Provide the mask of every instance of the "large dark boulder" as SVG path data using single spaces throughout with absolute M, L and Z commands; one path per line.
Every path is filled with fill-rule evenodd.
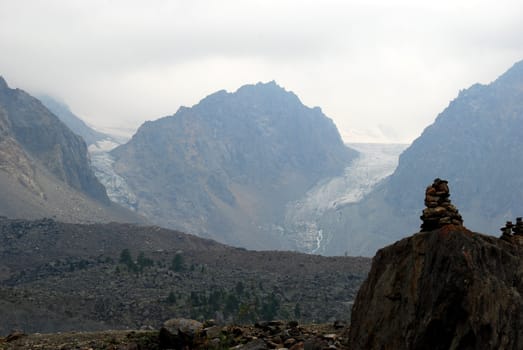
M 378 251 L 367 279 L 360 289 L 353 308 L 350 335 L 351 349 L 523 349 L 523 246 L 519 235 L 503 239 L 472 232 L 462 226 L 448 225 L 434 231 L 419 233 Z

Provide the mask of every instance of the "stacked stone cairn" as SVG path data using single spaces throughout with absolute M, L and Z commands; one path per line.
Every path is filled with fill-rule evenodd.
M 421 227 L 421 231 L 429 231 L 437 229 L 449 224 L 462 226 L 463 222 L 462 218 L 457 209 L 451 202 L 449 198 L 450 194 L 448 185 L 448 181 L 436 178 L 431 186 L 427 187 L 425 195 L 425 203 L 426 207 L 423 211 L 421 218 L 422 222 Z
M 514 225 L 511 221 L 507 221 L 504 227 L 501 228 L 502 234 L 501 238 L 508 238 L 513 236 L 511 235 L 518 236 L 523 236 L 523 218 L 521 217 L 517 217 L 516 220 L 516 224 Z

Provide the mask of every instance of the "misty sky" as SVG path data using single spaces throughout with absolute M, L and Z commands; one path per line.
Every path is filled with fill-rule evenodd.
M 523 57 L 523 3 L 519 1 L 426 1 L 364 0 L 360 1 L 218 0 L 153 1 L 0 0 L 0 73 L 11 87 L 18 87 L 34 94 L 49 94 L 67 103 L 75 113 L 94 126 L 135 128 L 143 122 L 174 113 L 180 105 L 191 106 L 207 95 L 221 89 L 232 91 L 245 84 L 274 80 L 283 87 L 296 93 L 307 106 L 319 106 L 337 125 L 346 141 L 410 142 L 421 133 L 461 90 L 477 82 L 489 83 Z

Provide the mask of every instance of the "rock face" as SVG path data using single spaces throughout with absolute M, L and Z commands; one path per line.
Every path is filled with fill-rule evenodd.
M 231 94 L 223 91 L 212 94 L 191 108 L 182 107 L 174 115 L 143 124 L 130 141 L 110 152 L 115 157 L 114 169 L 127 183 L 137 198 L 136 210 L 156 223 L 188 232 L 212 237 L 226 243 L 254 248 L 285 248 L 285 238 L 280 233 L 284 220 L 285 204 L 301 196 L 320 179 L 341 173 L 356 153 L 344 145 L 334 123 L 323 114 L 319 108 L 309 108 L 303 105 L 296 96 L 272 82 L 265 84 L 248 85 Z
M 422 229 L 427 232 L 421 232 L 378 251 L 374 258 L 370 273 L 358 293 L 352 312 L 350 335 L 351 349 L 521 349 L 523 345 L 523 330 L 520 325 L 523 320 L 523 242 L 518 234 L 511 236 L 505 231 L 501 239 L 472 232 L 465 228 L 457 218 L 457 210 L 446 210 L 451 217 L 442 224 L 424 211 Z M 427 198 L 430 206 L 441 205 L 441 199 L 448 196 L 447 182 L 437 179 L 427 190 Z M 451 224 L 454 219 L 459 224 Z
M 85 142 L 71 131 L 38 100 L 21 90 L 9 88 L 4 80 L 0 76 L 0 106 L 4 111 L 9 122 L 10 130 L 14 138 L 24 149 L 28 153 L 42 163 L 52 174 L 72 187 L 88 195 L 97 200 L 108 203 L 109 201 L 104 188 L 98 181 L 90 167 Z
M 499 229 L 499 223 L 512 219 L 515 213 L 523 213 L 523 178 L 518 176 L 523 159 L 523 138 L 518 134 L 523 122 L 523 62 L 519 62 L 493 82 L 487 85 L 476 84 L 462 91 L 410 147 L 402 153 L 397 169 L 382 185 L 378 187 L 361 202 L 326 212 L 318 228 L 334 236 L 326 250 L 326 254 L 342 254 L 345 250 L 350 254 L 373 255 L 377 249 L 393 242 L 409 233 L 416 232 L 418 224 L 417 218 L 422 204 L 419 194 L 431 180 L 439 176 L 446 179 L 454 186 L 453 203 L 460 208 L 460 213 L 470 229 L 475 231 L 494 232 Z

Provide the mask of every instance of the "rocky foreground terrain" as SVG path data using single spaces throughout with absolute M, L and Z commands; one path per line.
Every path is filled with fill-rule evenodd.
M 4 338 L 0 338 L 0 349 L 5 350 L 11 349 L 72 350 L 80 349 L 129 350 L 133 349 L 150 350 L 191 348 L 210 349 L 253 349 L 286 348 L 295 350 L 304 349 L 347 349 L 347 329 L 346 324 L 342 322 L 320 325 L 301 325 L 294 321 L 288 322 L 279 321 L 263 322 L 248 326 L 235 325 L 231 326 L 218 326 L 211 323 L 202 324 L 192 320 L 182 319 L 174 319 L 166 322 L 165 326 L 158 330 L 86 332 L 77 332 L 54 334 L 35 334 L 13 333 Z M 173 324 L 182 328 L 172 328 Z

